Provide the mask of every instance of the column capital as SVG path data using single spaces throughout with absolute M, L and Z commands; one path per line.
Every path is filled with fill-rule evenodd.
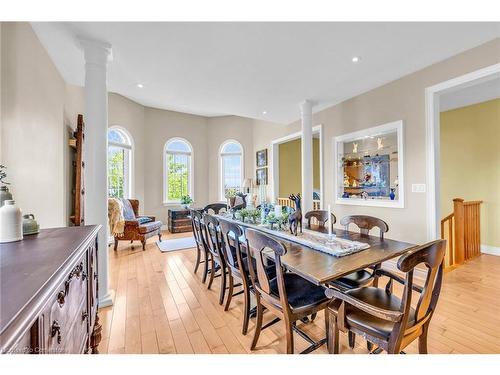
M 312 101 L 307 99 L 300 103 L 300 105 L 301 113 L 306 114 L 311 112 L 312 111 L 312 107 L 316 104 Z
M 106 66 L 109 61 L 112 61 L 112 49 L 111 44 L 101 41 L 91 39 L 83 37 L 78 37 L 79 44 L 82 49 L 84 53 L 85 62 L 88 63 L 104 66 Z

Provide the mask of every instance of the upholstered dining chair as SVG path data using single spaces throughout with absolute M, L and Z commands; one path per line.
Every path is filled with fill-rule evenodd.
M 405 274 L 404 278 L 385 270 L 379 269 L 375 271 L 379 276 L 387 276 L 389 280 L 384 290 L 374 287 L 367 287 L 354 289 L 344 292 L 334 289 L 328 289 L 326 293 L 328 297 L 334 298 L 326 311 L 325 316 L 327 323 L 328 349 L 330 353 L 339 353 L 339 330 L 348 330 L 361 335 L 371 342 L 379 347 L 375 352 L 384 350 L 391 354 L 399 353 L 418 337 L 419 343 L 419 353 L 427 354 L 427 336 L 429 325 L 439 298 L 443 274 L 443 261 L 446 245 L 446 240 L 438 240 L 420 246 L 399 258 L 397 265 L 398 269 Z M 414 269 L 422 263 L 426 269 L 426 275 L 423 287 L 414 284 Z M 394 281 L 404 285 L 401 299 L 392 292 L 392 285 Z M 418 300 L 414 308 L 412 305 L 414 291 L 418 296 Z
M 202 282 L 205 283 L 207 277 L 208 271 L 208 251 L 203 232 L 202 215 L 203 215 L 202 210 L 198 209 L 190 209 L 190 213 L 193 232 L 193 235 L 196 243 L 197 255 L 195 263 L 194 273 L 196 273 L 201 263 L 204 263 L 204 271 L 203 275 Z M 204 257 L 202 258 L 202 253 Z
M 219 214 L 221 210 L 223 210 L 227 211 L 227 204 L 221 203 L 212 203 L 214 204 L 210 204 L 206 205 L 203 209 L 203 212 L 208 213 L 210 213 Z
M 248 253 L 255 258 L 255 262 L 248 262 L 251 279 L 255 292 L 257 307 L 257 314 L 255 331 L 251 349 L 255 349 L 261 330 L 280 320 L 284 321 L 286 332 L 287 354 L 294 354 L 294 340 L 293 335 L 294 331 L 311 344 L 302 354 L 308 353 L 323 345 L 325 339 L 316 342 L 304 332 L 298 328 L 296 322 L 325 309 L 329 302 L 325 294 L 325 288 L 314 284 L 294 273 L 285 272 L 280 258 L 288 252 L 285 246 L 273 238 L 259 231 L 248 228 L 245 232 Z M 275 262 L 276 277 L 271 279 L 266 271 L 266 260 L 269 256 Z M 264 307 L 278 317 L 264 326 L 262 325 Z
M 211 274 L 207 285 L 207 289 L 211 289 L 214 278 L 219 277 L 221 278 L 220 292 L 219 297 L 219 305 L 223 304 L 226 289 L 227 275 L 226 261 L 222 249 L 222 237 L 219 228 L 219 220 L 214 216 L 204 213 L 203 216 L 205 241 L 207 246 L 208 253 L 210 260 L 210 269 L 207 271 Z M 216 275 L 217 270 L 220 270 L 220 274 Z
M 331 215 L 331 222 L 330 220 L 328 211 L 326 210 L 314 210 L 307 212 L 304 217 L 307 221 L 307 224 L 308 228 L 311 228 L 312 220 L 313 218 L 317 220 L 319 226 L 324 227 L 329 220 L 330 222 L 329 225 L 332 225 L 336 223 L 336 217 L 332 212 Z

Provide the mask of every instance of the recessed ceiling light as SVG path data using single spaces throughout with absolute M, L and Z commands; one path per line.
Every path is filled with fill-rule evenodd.
M 267 114 L 267 111 L 263 111 L 262 114 L 265 115 Z
M 143 84 L 139 83 L 138 82 L 137 87 L 142 89 L 144 86 Z
M 356 56 L 355 55 L 352 59 L 353 64 L 354 63 L 358 63 L 360 61 L 360 57 Z

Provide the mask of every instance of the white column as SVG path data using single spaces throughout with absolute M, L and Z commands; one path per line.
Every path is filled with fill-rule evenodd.
M 311 101 L 306 100 L 300 105 L 301 111 L 302 130 L 301 145 L 302 177 L 302 212 L 305 213 L 313 209 L 313 149 L 312 126 L 313 118 L 312 109 L 313 105 Z
M 99 306 L 103 307 L 113 305 L 113 295 L 109 289 L 108 278 L 109 274 L 107 232 L 107 139 L 108 117 L 107 74 L 107 64 L 111 57 L 111 46 L 106 43 L 91 40 L 79 39 L 83 48 L 85 61 L 85 141 L 84 148 L 85 172 L 84 176 L 85 192 L 84 220 L 86 225 L 97 224 L 103 225 L 99 234 L 98 247 Z

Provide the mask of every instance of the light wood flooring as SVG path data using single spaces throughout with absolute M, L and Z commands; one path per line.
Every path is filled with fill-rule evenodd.
M 138 241 L 133 249 L 126 241 L 121 242 L 117 252 L 109 248 L 110 264 L 110 288 L 116 291 L 114 306 L 100 309 L 100 316 L 103 327 L 102 340 L 99 349 L 101 353 L 268 353 L 276 354 L 284 353 L 286 347 L 282 322 L 262 331 L 256 350 L 250 352 L 250 345 L 253 335 L 253 318 L 246 336 L 241 334 L 241 314 L 243 303 L 241 295 L 234 298 L 231 307 L 226 313 L 218 303 L 219 278 L 215 279 L 211 291 L 201 282 L 201 268 L 194 274 L 195 249 L 191 249 L 166 253 L 161 253 L 155 243 L 156 237 L 149 240 L 145 252 Z M 500 353 L 500 257 L 483 255 L 445 274 L 440 299 L 430 327 L 428 346 L 430 353 Z M 319 314 L 314 323 L 305 324 L 299 323 L 306 332 L 316 339 L 325 336 L 323 315 Z M 361 338 L 357 338 L 355 350 L 348 349 L 346 336 L 341 334 L 341 353 L 367 353 L 366 344 Z M 309 345 L 295 334 L 295 352 L 299 352 Z M 410 347 L 404 349 L 408 353 L 418 353 L 417 346 L 414 342 Z M 164 239 L 180 237 L 186 234 L 173 235 L 165 232 Z M 324 345 L 313 353 L 327 353 Z M 264 322 L 273 318 L 268 312 L 264 318 Z

